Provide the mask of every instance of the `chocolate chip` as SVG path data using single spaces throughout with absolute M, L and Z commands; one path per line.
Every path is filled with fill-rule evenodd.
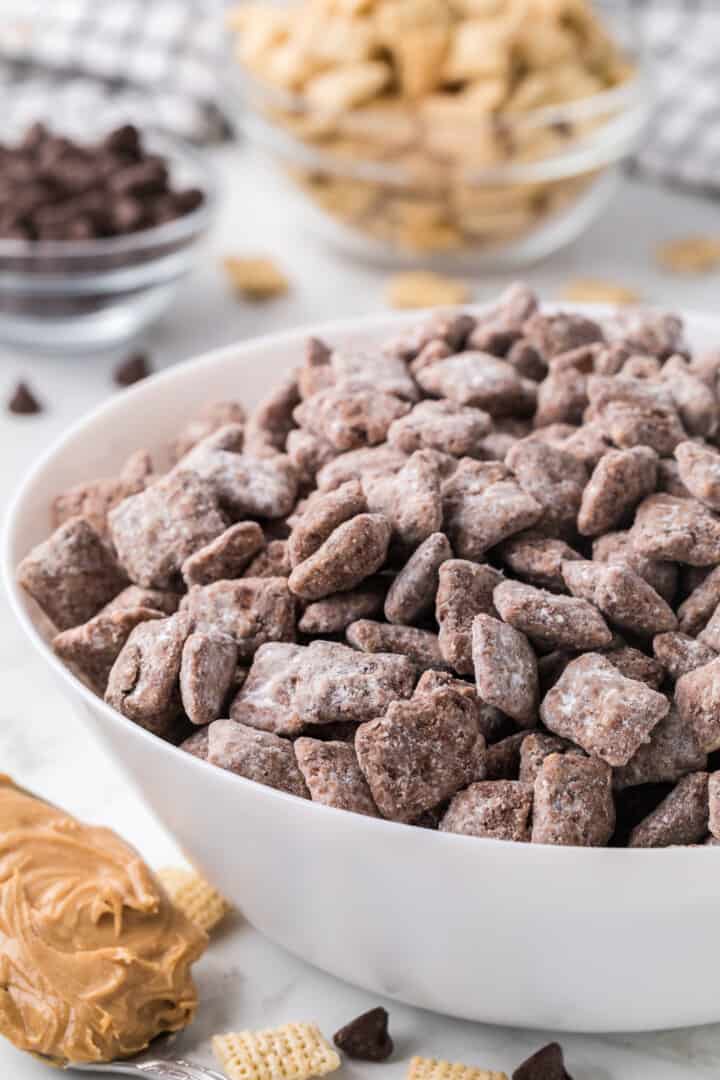
M 124 387 L 129 386 L 147 377 L 150 373 L 150 368 L 146 354 L 140 352 L 136 352 L 131 354 L 117 365 L 113 373 L 113 379 L 116 385 Z
M 7 407 L 9 412 L 20 415 L 29 415 L 39 413 L 43 411 L 42 405 L 34 395 L 26 383 L 21 381 L 17 385 L 15 390 L 8 402 Z
M 388 1012 L 382 1007 L 377 1007 L 362 1014 L 337 1031 L 333 1037 L 336 1046 L 351 1058 L 361 1060 L 376 1062 L 385 1061 L 393 1052 L 393 1042 L 388 1031 Z
M 561 1046 L 556 1042 L 551 1042 L 532 1055 L 515 1070 L 512 1075 L 512 1080 L 573 1080 L 564 1068 L 563 1053 Z

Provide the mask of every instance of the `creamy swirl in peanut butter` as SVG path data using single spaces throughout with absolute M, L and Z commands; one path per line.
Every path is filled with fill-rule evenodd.
M 0 1032 L 21 1049 L 69 1062 L 102 1062 L 131 1055 L 143 1049 L 158 1033 L 178 1030 L 191 1022 L 198 997 L 189 971 L 204 949 L 207 937 L 173 906 L 141 858 L 111 830 L 88 826 L 16 787 L 10 779 L 0 775 Z

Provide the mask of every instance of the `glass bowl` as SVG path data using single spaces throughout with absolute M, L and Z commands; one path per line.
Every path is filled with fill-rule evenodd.
M 511 112 L 484 113 L 450 97 L 430 108 L 413 108 L 407 103 L 351 109 L 335 114 L 322 113 L 300 94 L 286 92 L 259 81 L 229 50 L 225 71 L 226 108 L 251 140 L 268 152 L 305 200 L 299 218 L 335 246 L 365 259 L 398 265 L 424 264 L 443 269 L 514 269 L 547 255 L 577 237 L 606 206 L 619 178 L 619 165 L 637 145 L 648 113 L 650 98 L 649 78 L 632 17 L 613 13 L 611 4 L 596 4 L 602 20 L 627 62 L 627 78 L 618 86 L 562 104 Z
M 0 238 L 0 341 L 18 348 L 45 353 L 73 353 L 109 349 L 129 340 L 170 306 L 180 281 L 193 267 L 198 244 L 211 222 L 217 201 L 215 179 L 202 155 L 175 137 L 152 131 L 142 133 L 147 150 L 165 157 L 173 184 L 179 188 L 201 188 L 205 197 L 203 203 L 191 212 L 161 225 L 120 236 L 80 241 L 32 241 Z

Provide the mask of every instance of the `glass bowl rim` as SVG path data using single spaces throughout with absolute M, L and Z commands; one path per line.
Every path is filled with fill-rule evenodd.
M 70 261 L 96 258 L 101 256 L 130 255 L 154 248 L 162 248 L 194 237 L 207 227 L 215 214 L 219 199 L 217 174 L 202 151 L 178 136 L 156 127 L 150 126 L 142 129 L 141 136 L 147 136 L 158 150 L 165 148 L 168 154 L 192 164 L 202 177 L 203 202 L 193 210 L 162 224 L 113 237 L 104 237 L 80 241 L 64 240 L 31 241 L 20 239 L 0 238 L 0 260 L 21 259 L 28 267 L 27 273 L 33 273 L 30 264 L 37 260 L 65 259 Z M 98 267 L 96 273 L 104 273 L 104 267 Z M 165 253 L 160 250 L 158 258 Z

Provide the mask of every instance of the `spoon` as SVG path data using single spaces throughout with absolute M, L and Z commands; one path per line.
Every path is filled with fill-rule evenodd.
M 106 1063 L 75 1064 L 67 1062 L 61 1065 L 62 1070 L 92 1073 L 102 1073 L 146 1078 L 146 1080 L 228 1080 L 224 1075 L 213 1069 L 181 1059 L 165 1058 L 158 1055 L 158 1051 L 171 1047 L 176 1037 L 171 1035 L 155 1039 L 151 1049 L 134 1058 Z

